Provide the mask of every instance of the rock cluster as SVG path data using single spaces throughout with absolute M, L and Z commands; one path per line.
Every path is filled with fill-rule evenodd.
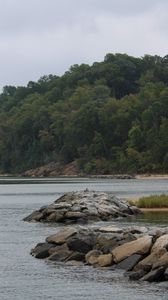
M 102 192 L 97 192 L 85 190 L 86 191 L 72 192 L 66 193 L 50 205 L 42 207 L 39 210 L 35 211 L 24 219 L 26 221 L 54 222 L 62 222 L 69 223 L 82 222 L 86 222 L 92 220 L 97 221 L 102 220 L 106 221 L 114 218 L 125 217 L 136 214 L 141 213 L 139 209 L 135 207 L 130 205 L 126 200 L 120 199 L 113 195 L 108 193 Z
M 151 282 L 156 281 L 164 281 L 168 280 L 168 230 L 156 230 L 150 231 L 145 228 L 140 228 L 136 227 L 124 229 L 107 226 L 102 228 L 86 228 L 78 226 L 80 227 L 67 227 L 53 235 L 49 236 L 44 243 L 37 244 L 35 248 L 30 251 L 32 255 L 37 258 L 44 258 L 50 261 L 61 262 L 72 265 L 85 264 L 101 267 L 107 267 L 113 270 L 113 269 L 117 268 L 125 270 L 128 277 L 133 280 L 139 280 Z
M 80 175 L 80 172 L 77 164 L 75 161 L 65 165 L 63 165 L 57 162 L 51 162 L 47 164 L 37 168 L 28 170 L 22 174 L 22 176 L 27 177 L 48 177 L 67 176 L 73 176 Z

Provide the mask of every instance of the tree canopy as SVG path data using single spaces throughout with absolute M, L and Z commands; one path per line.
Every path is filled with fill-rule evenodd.
M 74 65 L 62 76 L 50 75 L 41 77 L 37 82 L 29 81 L 26 87 L 5 86 L 0 96 L 0 168 L 1 172 L 17 173 L 46 164 L 53 161 L 65 164 L 76 161 L 81 171 L 85 173 L 123 173 L 168 172 L 168 55 L 164 57 L 147 55 L 137 58 L 124 54 L 114 54 L 108 53 L 102 62 L 94 62 L 91 66 L 86 64 Z

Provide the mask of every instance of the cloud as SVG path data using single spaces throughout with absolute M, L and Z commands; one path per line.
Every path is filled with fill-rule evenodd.
M 10 84 L 19 85 L 25 84 L 30 80 L 36 80 L 41 76 L 45 74 L 61 74 L 67 70 L 72 64 L 79 63 L 91 63 L 95 61 L 102 60 L 106 53 L 111 52 L 115 52 L 127 53 L 136 56 L 142 56 L 146 53 L 153 54 L 157 54 L 163 56 L 167 54 L 168 44 L 168 4 L 167 0 L 152 0 L 150 1 L 138 0 L 74 0 L 0 0 L 1 11 L 0 14 L 0 64 L 1 68 L 0 79 L 0 87 Z

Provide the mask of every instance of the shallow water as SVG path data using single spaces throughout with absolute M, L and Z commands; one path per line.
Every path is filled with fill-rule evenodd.
M 5 183 L 1 178 L 0 191 L 0 300 L 27 300 L 50 299 L 89 300 L 93 299 L 100 300 L 133 299 L 137 300 L 156 299 L 168 299 L 167 293 L 168 285 L 129 282 L 120 272 L 106 271 L 84 266 L 79 268 L 50 263 L 35 259 L 29 255 L 30 250 L 35 244 L 44 240 L 46 236 L 55 232 L 59 228 L 52 225 L 36 223 L 27 223 L 22 221 L 23 217 L 27 216 L 31 211 L 53 201 L 63 193 L 69 191 L 83 189 L 87 188 L 96 190 L 111 191 L 115 194 L 127 197 L 155 193 L 168 193 L 168 181 L 164 180 L 157 181 L 115 180 L 62 179 L 48 180 L 31 181 L 13 180 L 5 179 Z M 157 221 L 151 222 L 149 218 L 141 216 L 138 220 L 123 220 L 122 225 L 127 226 L 135 222 L 138 224 L 146 223 L 150 226 L 155 226 Z M 159 220 L 164 220 L 160 226 L 167 226 L 167 216 Z

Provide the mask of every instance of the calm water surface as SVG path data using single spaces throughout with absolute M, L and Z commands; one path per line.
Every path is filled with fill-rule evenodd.
M 30 249 L 38 242 L 44 241 L 46 236 L 55 232 L 59 228 L 47 224 L 27 223 L 21 220 L 33 210 L 45 204 L 50 203 L 66 191 L 81 190 L 87 188 L 102 191 L 109 191 L 122 197 L 136 197 L 142 195 L 168 193 L 168 180 L 109 180 L 69 179 L 24 179 L 17 179 L 1 178 L 0 181 L 0 300 L 30 300 L 47 299 L 92 300 L 114 300 L 118 299 L 151 300 L 161 299 L 168 300 L 168 285 L 163 284 L 133 283 L 124 278 L 120 272 L 104 271 L 85 266 L 76 268 L 57 264 L 49 263 L 35 259 L 29 255 Z M 138 224 L 147 223 L 147 226 L 168 226 L 167 216 L 153 216 L 151 220 L 147 216 L 141 217 L 137 220 L 122 221 L 123 226 L 128 226 L 132 221 Z

